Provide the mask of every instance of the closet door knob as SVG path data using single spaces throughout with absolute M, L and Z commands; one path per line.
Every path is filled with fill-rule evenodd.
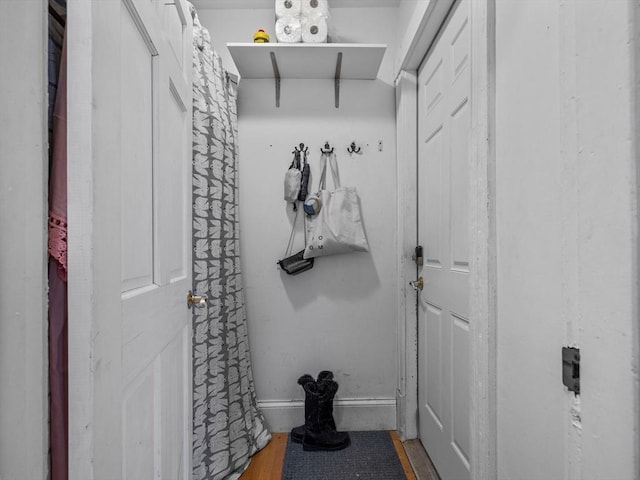
M 424 280 L 422 276 L 417 279 L 419 280 L 409 282 L 412 288 L 417 291 L 422 291 L 424 287 Z
M 202 308 L 206 306 L 206 302 L 207 300 L 206 296 L 201 296 L 193 295 L 192 291 L 189 291 L 187 295 L 187 305 L 190 310 L 193 307 Z

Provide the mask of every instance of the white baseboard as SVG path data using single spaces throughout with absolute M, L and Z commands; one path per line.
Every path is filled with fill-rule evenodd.
M 396 430 L 396 398 L 356 398 L 348 399 L 337 399 L 334 403 L 334 416 L 338 430 L 349 431 Z M 274 400 L 260 400 L 258 405 L 266 419 L 269 429 L 273 432 L 288 432 L 292 428 L 304 423 L 304 401 Z

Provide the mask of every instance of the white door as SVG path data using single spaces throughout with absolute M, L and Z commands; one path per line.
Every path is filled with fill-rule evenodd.
M 92 6 L 70 1 L 70 31 L 87 32 L 91 44 L 90 57 L 82 63 L 83 47 L 75 41 L 70 52 L 70 76 L 89 76 L 92 107 L 83 125 L 75 126 L 91 130 L 90 168 L 75 157 L 74 147 L 87 140 L 82 131 L 70 129 L 70 199 L 75 213 L 69 227 L 85 235 L 86 244 L 77 245 L 85 257 L 76 252 L 79 275 L 87 275 L 93 291 L 89 315 L 91 344 L 86 348 L 82 344 L 79 307 L 70 309 L 71 444 L 70 459 L 71 478 L 189 479 L 191 467 L 191 313 L 185 302 L 191 284 L 191 16 L 184 0 L 113 0 L 109 2 L 88 2 Z M 91 410 L 87 413 L 88 433 L 80 432 L 73 404 L 88 400 Z M 87 85 L 78 85 L 77 95 L 70 101 L 69 116 L 83 114 L 81 97 Z M 87 372 L 74 363 L 84 351 L 93 367 Z M 89 168 L 88 187 L 77 181 L 83 170 Z M 78 192 L 90 194 L 89 207 L 78 202 Z M 87 459 L 82 455 L 88 441 L 91 449 Z M 74 388 L 86 392 L 87 399 L 79 398 Z M 83 288 L 76 276 L 77 291 Z
M 470 478 L 469 359 L 469 315 L 468 306 L 469 246 L 467 177 L 470 131 L 470 49 L 469 0 L 460 0 L 419 70 L 418 147 L 418 234 L 424 249 L 424 265 L 421 270 L 425 286 L 419 296 L 419 436 L 443 480 L 466 479 Z

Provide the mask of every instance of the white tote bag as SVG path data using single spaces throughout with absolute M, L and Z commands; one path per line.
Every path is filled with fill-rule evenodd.
M 317 215 L 311 216 L 307 222 L 307 242 L 303 258 L 309 258 L 353 252 L 365 252 L 369 250 L 361 215 L 359 198 L 355 187 L 341 187 L 340 183 L 335 155 L 322 153 L 321 162 L 322 172 L 319 186 L 320 210 Z M 335 188 L 331 190 L 326 189 L 326 174 L 327 164 L 329 162 L 333 177 Z

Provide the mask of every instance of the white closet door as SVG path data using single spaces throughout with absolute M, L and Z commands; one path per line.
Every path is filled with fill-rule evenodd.
M 100 2 L 69 1 L 70 28 L 86 36 L 90 48 L 70 42 L 70 78 L 80 89 L 68 106 L 79 130 L 70 130 L 70 196 L 74 212 L 70 228 L 83 236 L 68 271 L 77 273 L 69 294 L 76 298 L 70 309 L 71 478 L 120 478 L 133 480 L 169 478 L 191 478 L 191 313 L 185 302 L 191 285 L 191 16 L 184 0 L 123 0 Z M 90 409 L 73 410 L 74 402 L 90 404 Z M 83 160 L 77 155 L 82 146 L 90 148 Z M 86 195 L 87 202 L 78 203 L 79 195 Z M 91 110 L 86 110 L 86 100 L 91 99 Z M 85 457 L 88 441 L 90 458 Z
M 425 283 L 419 298 L 419 428 L 420 438 L 443 480 L 466 479 L 470 478 L 469 367 L 469 312 L 468 308 L 469 244 L 467 177 L 470 131 L 470 49 L 469 0 L 461 0 L 455 8 L 419 72 L 418 194 L 419 242 L 424 246 L 424 266 L 421 273 Z

